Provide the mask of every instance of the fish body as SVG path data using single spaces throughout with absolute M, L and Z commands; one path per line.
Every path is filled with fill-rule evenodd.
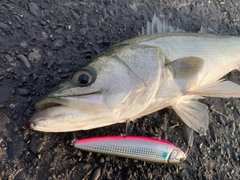
M 102 137 L 90 138 L 78 140 L 74 143 L 74 147 L 85 151 L 89 151 L 99 153 L 112 155 L 145 161 L 157 163 L 178 163 L 184 161 L 186 157 L 185 153 L 174 145 L 167 141 L 153 138 L 140 137 L 136 136 L 105 136 L 107 137 Z
M 229 81 L 219 79 L 231 71 L 239 68 L 240 62 L 240 38 L 235 36 L 224 36 L 209 34 L 186 33 L 180 32 L 163 32 L 165 33 L 152 34 L 130 39 L 116 45 L 99 55 L 62 83 L 36 103 L 36 107 L 39 111 L 30 119 L 30 127 L 35 130 L 50 132 L 61 132 L 92 129 L 130 120 L 134 120 L 143 116 L 167 107 L 171 106 L 184 122 L 191 128 L 201 134 L 205 134 L 209 124 L 208 107 L 204 104 L 196 101 L 206 96 L 227 98 L 230 97 L 240 97 L 240 86 Z

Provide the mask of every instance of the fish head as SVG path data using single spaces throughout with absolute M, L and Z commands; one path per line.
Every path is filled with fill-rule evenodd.
M 126 52 L 117 50 L 111 53 L 108 52 L 98 56 L 90 63 L 76 72 L 66 80 L 53 89 L 51 92 L 41 98 L 35 105 L 35 106 L 38 111 L 30 120 L 30 128 L 35 130 L 49 132 L 61 132 L 91 129 L 117 123 L 118 122 L 122 122 L 128 118 L 122 115 L 124 111 L 131 111 L 130 105 L 135 103 L 140 99 L 144 97 L 144 93 L 148 96 L 149 93 L 145 93 L 145 92 L 150 86 L 145 85 L 152 82 L 148 79 L 141 78 L 136 67 L 128 63 L 132 56 L 122 58 Z M 139 57 L 143 56 L 147 53 L 143 52 L 138 54 Z M 135 109 L 138 108 L 136 104 Z M 150 68 L 148 71 L 152 71 Z

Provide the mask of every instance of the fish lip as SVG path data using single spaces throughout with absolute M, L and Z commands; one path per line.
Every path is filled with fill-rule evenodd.
M 83 94 L 81 95 L 54 97 L 48 95 L 42 98 L 37 102 L 35 104 L 36 111 L 29 120 L 28 124 L 28 128 L 34 130 L 44 132 L 66 132 L 79 130 L 75 128 L 74 123 L 68 123 L 71 125 L 66 128 L 66 124 L 70 121 L 65 121 L 68 116 L 80 118 L 84 117 L 87 118 L 91 117 L 92 114 L 96 115 L 101 107 L 103 100 L 103 93 L 96 92 L 98 93 Z M 94 101 L 89 103 L 88 102 L 89 98 L 90 100 L 94 97 Z M 93 94 L 96 96 L 88 96 Z M 71 122 L 71 117 L 70 120 Z
M 36 110 L 39 111 L 47 109 L 52 107 L 63 106 L 67 106 L 62 103 L 59 101 L 63 100 L 64 97 L 77 97 L 86 96 L 94 94 L 99 94 L 103 92 L 97 91 L 97 92 L 93 92 L 85 94 L 77 95 L 72 95 L 60 96 L 52 94 L 51 94 L 46 97 L 40 98 L 40 100 L 35 103 L 35 106 L 34 104 Z
M 42 102 L 41 100 L 39 103 L 38 101 L 35 105 L 35 109 L 38 111 L 44 110 L 51 107 L 62 106 L 62 104 L 58 103 L 54 103 L 50 102 L 42 104 L 39 105 L 40 102 Z
M 62 106 L 62 104 L 60 103 L 53 102 L 54 99 L 55 100 L 57 101 L 59 98 L 51 98 L 47 97 L 45 98 L 40 100 L 35 103 L 35 109 L 38 111 L 44 110 L 49 108 L 51 107 Z M 51 99 L 52 101 L 48 101 Z

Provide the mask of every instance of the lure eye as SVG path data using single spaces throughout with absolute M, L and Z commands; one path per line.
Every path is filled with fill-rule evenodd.
M 74 74 L 72 80 L 73 78 L 73 82 L 79 86 L 82 87 L 88 86 L 90 84 L 94 81 L 93 75 L 89 72 L 91 71 L 85 70 L 81 70 L 83 71 L 80 71 Z

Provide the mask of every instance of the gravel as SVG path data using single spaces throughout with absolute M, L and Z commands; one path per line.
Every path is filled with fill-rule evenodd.
M 218 34 L 229 35 L 239 35 L 240 21 L 239 1 L 180 0 L 172 1 L 168 0 L 156 1 L 150 0 L 134 1 L 96 0 L 90 1 L 84 0 L 38 1 L 16 0 L 4 1 L 0 5 L 0 141 L 0 179 L 134 179 L 163 179 L 167 180 L 190 179 L 239 179 L 240 173 L 239 163 L 240 153 L 240 117 L 239 108 L 240 100 L 235 98 L 226 99 L 214 98 L 207 98 L 202 101 L 209 107 L 210 125 L 206 136 L 201 136 L 185 128 L 176 113 L 171 109 L 165 109 L 135 121 L 132 130 L 132 135 L 158 137 L 165 139 L 175 144 L 185 151 L 190 147 L 187 160 L 178 165 L 156 164 L 76 150 L 71 145 L 71 141 L 75 138 L 82 138 L 109 135 L 119 135 L 125 132 L 125 124 L 119 124 L 91 130 L 66 133 L 45 133 L 33 131 L 27 128 L 28 121 L 35 111 L 34 104 L 40 97 L 93 57 L 113 45 L 124 40 L 137 36 L 142 26 L 146 27 L 146 21 L 150 19 L 155 12 L 158 16 L 174 27 L 178 27 L 188 32 L 198 32 L 202 26 Z M 228 74 L 225 78 L 240 84 L 240 75 L 238 71 L 234 71 Z
M 36 3 L 32 2 L 30 2 L 28 8 L 29 6 L 29 10 L 30 14 L 32 14 L 34 16 L 41 17 L 42 15 L 41 9 L 40 8 Z

